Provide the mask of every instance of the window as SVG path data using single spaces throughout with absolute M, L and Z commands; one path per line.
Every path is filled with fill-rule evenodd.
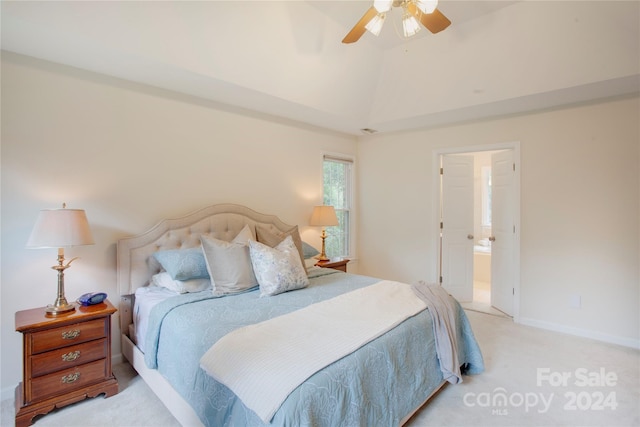
M 326 253 L 328 257 L 349 257 L 352 252 L 352 241 L 351 230 L 353 194 L 353 160 L 351 159 L 325 155 L 323 162 L 323 204 L 333 206 L 339 221 L 339 226 L 331 227 L 326 228 L 328 236 L 325 241 Z

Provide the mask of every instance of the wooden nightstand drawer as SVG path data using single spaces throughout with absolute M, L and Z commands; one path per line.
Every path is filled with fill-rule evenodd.
M 31 342 L 31 353 L 35 354 L 50 350 L 85 342 L 101 338 L 106 337 L 107 332 L 104 319 L 97 319 L 85 322 L 73 324 L 44 331 L 36 332 L 30 334 Z
M 104 380 L 106 371 L 106 358 L 100 360 L 32 379 L 31 382 L 31 397 L 27 396 L 28 401 L 36 400 L 48 397 L 48 396 L 62 394 L 85 386 L 92 383 Z
M 100 359 L 106 358 L 108 349 L 108 344 L 107 339 L 103 338 L 98 340 L 73 346 L 66 347 L 33 356 L 30 359 L 32 377 L 38 377 L 49 373 L 83 364 Z
M 15 315 L 15 329 L 23 335 L 23 380 L 16 389 L 15 400 L 15 427 L 26 427 L 32 424 L 34 417 L 46 414 L 54 409 L 103 394 L 108 397 L 118 393 L 118 383 L 112 372 L 111 347 L 111 317 L 118 310 L 106 299 L 103 303 L 87 306 L 78 306 L 71 312 L 53 316 L 48 315 L 44 307 L 19 311 Z

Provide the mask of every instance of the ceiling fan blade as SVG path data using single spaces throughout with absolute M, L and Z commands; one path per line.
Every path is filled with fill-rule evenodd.
M 352 43 L 358 41 L 363 34 L 364 34 L 366 30 L 365 26 L 379 13 L 372 5 L 363 16 L 356 24 L 352 29 L 344 38 L 341 43 Z
M 409 3 L 407 6 L 408 11 L 418 19 L 422 24 L 425 27 L 431 32 L 435 34 L 447 28 L 452 22 L 436 8 L 432 13 L 428 14 L 422 13 L 417 7 L 414 3 Z

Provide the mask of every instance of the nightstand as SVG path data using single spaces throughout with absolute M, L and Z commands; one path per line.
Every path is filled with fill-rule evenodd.
M 347 272 L 347 265 L 350 260 L 348 259 L 341 259 L 343 260 L 334 261 L 328 260 L 330 261 L 318 261 L 315 265 L 319 267 L 326 268 L 330 268 L 345 272 Z
M 74 312 L 53 317 L 45 314 L 45 307 L 21 311 L 15 313 L 15 329 L 23 334 L 23 380 L 16 389 L 15 398 L 16 415 L 15 420 L 16 427 L 29 426 L 36 415 L 46 414 L 55 408 L 59 408 L 102 393 L 107 397 L 118 393 L 118 383 L 112 372 L 111 355 L 111 316 L 118 310 L 106 299 L 105 302 L 91 306 L 77 306 Z

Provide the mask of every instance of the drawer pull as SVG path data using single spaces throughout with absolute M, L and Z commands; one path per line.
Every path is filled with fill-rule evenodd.
M 80 330 L 76 329 L 77 330 L 74 330 L 62 332 L 62 338 L 66 340 L 69 340 L 74 339 L 80 336 Z
M 78 359 L 80 356 L 80 350 L 77 350 L 75 351 L 63 354 L 61 357 L 63 361 L 68 362 L 74 361 Z
M 61 382 L 65 384 L 73 383 L 73 382 L 77 381 L 80 377 L 80 372 L 75 372 L 75 373 L 63 376 L 61 379 Z

